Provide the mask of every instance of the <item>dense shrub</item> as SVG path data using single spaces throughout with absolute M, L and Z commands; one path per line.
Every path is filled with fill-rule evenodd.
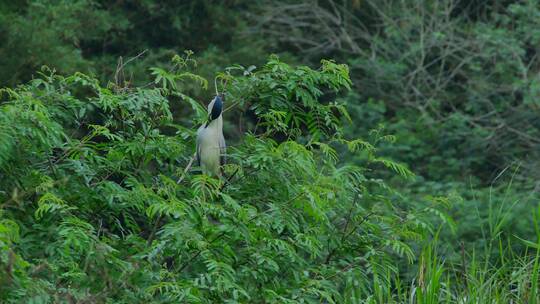
M 324 60 L 320 69 L 287 66 L 274 56 L 263 68 L 227 72 L 219 76 L 227 86 L 227 104 L 236 108 L 224 114 L 253 112 L 259 122 L 229 148 L 228 179 L 221 180 L 183 170 L 193 151 L 194 123 L 205 118 L 204 107 L 180 92 L 188 79 L 202 80 L 185 70 L 190 57 L 175 57 L 178 68 L 174 71 L 156 70 L 156 88 L 101 87 L 97 80 L 79 73 L 65 78 L 46 70 L 41 77 L 15 89 L 4 89 L 2 93 L 7 101 L 1 105 L 0 185 L 1 195 L 0 247 L 1 299 L 6 302 L 99 302 L 130 303 L 148 301 L 155 303 L 184 302 L 204 303 L 229 302 L 340 302 L 351 297 L 370 294 L 378 284 L 371 281 L 379 266 L 395 264 L 401 255 L 411 262 L 415 257 L 409 243 L 420 238 L 431 229 L 421 216 L 438 211 L 436 202 L 419 210 L 407 210 L 398 193 L 390 189 L 372 172 L 366 175 L 372 163 L 381 163 L 407 178 L 412 175 L 405 167 L 377 156 L 377 148 L 361 139 L 343 138 L 340 116 L 347 115 L 342 105 L 333 102 L 319 103 L 322 96 L 328 99 L 350 85 L 347 66 Z M 342 144 L 352 153 L 367 154 L 366 168 L 341 163 L 334 148 Z M 176 125 L 169 109 L 170 101 L 195 109 L 188 125 Z

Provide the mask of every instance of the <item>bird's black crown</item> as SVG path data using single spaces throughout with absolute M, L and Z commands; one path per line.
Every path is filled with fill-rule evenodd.
M 223 102 L 220 96 L 216 96 L 215 99 L 215 101 L 211 110 L 210 116 L 210 120 L 214 120 L 218 118 L 221 114 L 223 109 Z

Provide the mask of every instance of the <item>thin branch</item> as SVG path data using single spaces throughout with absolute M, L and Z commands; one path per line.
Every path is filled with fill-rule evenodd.
M 193 162 L 194 161 L 196 156 L 196 151 L 191 158 L 188 164 L 185 168 L 181 177 L 178 179 L 177 184 L 180 184 L 184 178 L 185 178 L 186 174 L 192 166 Z
M 342 237 L 340 241 L 340 244 L 333 249 L 328 255 L 325 261 L 325 264 L 328 264 L 331 260 L 331 259 L 336 252 L 343 247 L 343 244 L 347 238 L 351 235 L 370 217 L 375 213 L 373 212 L 369 212 L 368 214 L 364 216 L 360 222 L 348 233 L 346 233 L 347 228 L 349 223 L 350 216 L 350 212 L 349 215 L 346 225 L 343 231 Z M 352 212 L 352 208 L 351 206 L 351 210 Z
M 120 56 L 118 62 L 114 77 L 116 86 L 120 89 L 122 88 L 122 82 L 125 80 L 124 69 L 126 65 L 139 58 L 145 54 L 148 50 L 149 49 L 145 49 L 137 55 L 129 59 L 125 62 L 123 62 L 123 57 Z M 122 79 L 120 81 L 119 76 L 121 74 Z
M 221 192 L 227 185 L 229 185 L 230 182 L 234 176 L 238 173 L 239 169 L 238 167 L 233 173 L 231 176 L 229 176 L 220 189 Z

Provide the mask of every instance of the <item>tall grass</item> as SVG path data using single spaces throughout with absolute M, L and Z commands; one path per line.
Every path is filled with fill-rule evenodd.
M 534 226 L 535 235 L 523 237 L 509 233 L 513 227 L 509 218 L 516 215 L 515 207 L 520 201 L 510 194 L 512 183 L 510 182 L 504 191 L 495 195 L 503 195 L 495 200 L 493 184 L 489 189 L 488 201 L 484 205 L 488 212 L 476 212 L 476 219 L 481 224 L 483 246 L 469 247 L 463 244 L 449 244 L 438 236 L 443 227 L 432 237 L 425 240 L 418 254 L 416 263 L 411 266 L 408 272 L 397 266 L 390 271 L 371 265 L 373 272 L 373 289 L 356 298 L 366 299 L 362 301 L 350 301 L 346 303 L 409 303 L 420 304 L 453 303 L 459 304 L 472 303 L 524 303 L 533 304 L 540 303 L 540 204 L 536 203 L 530 213 L 517 215 Z M 460 258 L 451 257 L 443 250 L 447 247 L 459 248 Z M 402 282 L 411 282 L 406 287 Z

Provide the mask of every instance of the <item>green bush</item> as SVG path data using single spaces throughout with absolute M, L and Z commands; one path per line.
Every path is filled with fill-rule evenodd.
M 417 210 L 408 210 L 398 194 L 372 173 L 365 175 L 371 164 L 380 163 L 409 178 L 412 174 L 399 164 L 377 156 L 377 148 L 360 139 L 343 138 L 340 117 L 347 116 L 343 106 L 332 101 L 320 103 L 322 97 L 328 100 L 350 85 L 347 66 L 324 60 L 320 69 L 288 66 L 274 57 L 258 70 L 237 68 L 219 75 L 227 90 L 226 107 L 236 107 L 225 112 L 225 116 L 246 112 L 256 116 L 258 124 L 244 133 L 239 141 L 229 147 L 228 179 L 221 180 L 183 170 L 193 152 L 195 124 L 204 116 L 204 108 L 181 91 L 188 81 L 204 81 L 186 70 L 191 59 L 189 55 L 175 58 L 176 69 L 170 71 L 155 69 L 155 87 L 136 88 L 102 87 L 97 80 L 80 73 L 65 78 L 45 70 L 39 78 L 17 88 L 2 90 L 5 101 L 0 107 L 0 202 L 0 297 L 3 302 L 19 303 L 86 302 L 131 303 L 146 301 L 154 303 L 188 303 L 249 302 L 253 303 L 342 302 L 353 296 L 365 297 L 382 284 L 373 280 L 377 268 L 397 263 L 405 256 L 410 263 L 415 257 L 410 245 L 432 229 L 422 218 L 438 209 L 437 204 Z M 340 163 L 335 149 L 343 145 L 352 153 L 366 153 L 369 160 L 363 168 Z M 185 125 L 175 124 L 168 105 L 173 102 L 194 110 L 192 116 L 183 118 Z

